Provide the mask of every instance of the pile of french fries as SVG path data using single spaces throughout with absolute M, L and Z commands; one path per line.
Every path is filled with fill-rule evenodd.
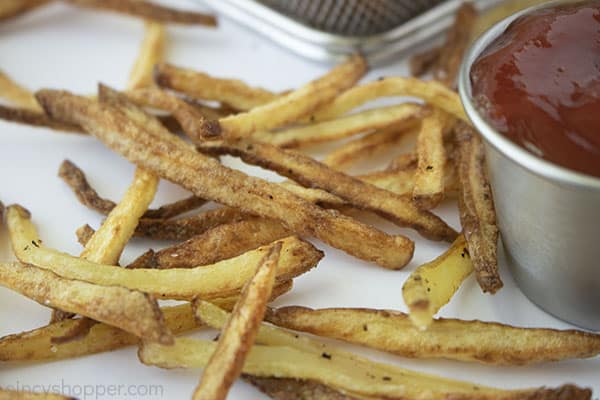
M 77 257 L 43 245 L 29 212 L 18 204 L 0 208 L 18 262 L 0 263 L 0 284 L 54 310 L 49 325 L 0 339 L 0 360 L 8 362 L 47 362 L 114 350 L 126 346 L 138 346 L 140 362 L 158 367 L 204 369 L 193 399 L 225 399 L 232 383 L 240 377 L 276 399 L 591 399 L 591 390 L 567 384 L 553 388 L 506 390 L 452 380 L 379 363 L 320 341 L 318 337 L 337 339 L 410 358 L 439 358 L 498 365 L 519 365 L 600 355 L 600 335 L 573 330 L 519 328 L 497 323 L 435 318 L 470 274 L 474 273 L 483 292 L 494 293 L 502 288 L 495 254 L 498 238 L 492 192 L 486 177 L 481 139 L 467 121 L 457 94 L 450 88 L 456 67 L 445 68 L 444 83 L 396 76 L 359 84 L 368 66 L 358 54 L 298 89 L 279 93 L 164 63 L 165 22 L 215 25 L 214 17 L 169 9 L 141 1 L 68 0 L 70 4 L 128 13 L 146 19 L 145 39 L 124 92 L 100 85 L 96 96 L 77 95 L 65 91 L 42 89 L 34 94 L 0 73 L 0 96 L 10 104 L 0 106 L 0 119 L 93 136 L 137 166 L 132 182 L 119 203 L 101 197 L 88 182 L 83 171 L 66 159 L 58 172 L 82 204 L 107 216 L 97 231 L 86 224 L 76 232 L 84 251 Z M 405 235 L 390 235 L 359 220 L 364 212 L 374 213 L 403 228 L 415 230 L 425 238 L 451 243 L 446 253 L 414 270 L 401 289 L 409 314 L 388 310 L 337 308 L 315 310 L 300 306 L 269 308 L 269 302 L 293 289 L 293 279 L 313 269 L 325 255 L 305 239 L 314 237 L 357 258 L 397 271 L 412 260 L 415 243 Z M 352 177 L 346 171 L 357 161 L 376 155 L 408 138 L 414 141 L 414 150 L 395 158 L 386 169 Z M 175 240 L 179 243 L 159 251 L 149 250 L 124 268 L 118 265 L 122 251 L 133 236 Z M 273 183 L 224 166 L 218 156 L 231 155 L 289 178 L 285 183 Z M 162 178 L 192 191 L 192 196 L 156 209 L 148 209 Z M 457 202 L 463 232 L 457 232 L 431 211 L 445 199 Z M 11 18 L 50 2 L 42 0 L 11 0 L 0 4 L 0 20 Z M 417 101 L 350 113 L 370 100 L 391 96 L 410 97 Z M 346 139 L 321 162 L 305 154 L 303 147 Z M 217 342 L 177 336 L 188 331 L 209 328 L 221 330 Z M 1 398 L 65 398 L 57 395 L 2 391 Z M 222 207 L 197 212 L 208 201 Z M 182 301 L 176 306 L 159 305 L 162 299 Z M 462 42 L 465 35 L 454 32 L 448 36 Z M 439 58 L 456 59 L 452 53 Z

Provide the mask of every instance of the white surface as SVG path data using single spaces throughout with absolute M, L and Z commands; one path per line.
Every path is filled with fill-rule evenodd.
M 98 81 L 120 88 L 124 86 L 142 36 L 142 23 L 131 18 L 73 10 L 61 5 L 55 5 L 17 21 L 0 25 L 0 67 L 16 79 L 33 89 L 44 87 L 63 88 L 83 93 L 93 92 Z M 133 166 L 91 137 L 59 134 L 49 131 L 0 122 L 0 199 L 6 204 L 21 203 L 31 211 L 45 244 L 77 255 L 81 251 L 73 231 L 86 222 L 97 228 L 102 218 L 78 203 L 70 191 L 57 176 L 57 169 L 63 159 L 68 158 L 80 166 L 101 195 L 115 200 L 120 198 L 132 177 Z M 82 398 L 135 398 L 158 399 L 188 398 L 197 384 L 200 371 L 168 371 L 144 366 L 137 361 L 135 348 L 131 347 L 115 352 L 44 364 L 1 366 L 0 386 L 51 385 Z M 299 59 L 225 20 L 221 20 L 219 30 L 174 27 L 169 29 L 168 61 L 221 76 L 237 77 L 272 90 L 292 88 L 320 75 L 326 68 Z M 302 305 L 314 307 L 352 306 L 386 308 L 404 310 L 400 289 L 408 274 L 418 265 L 439 255 L 447 245 L 424 240 L 408 232 L 417 242 L 415 258 L 403 271 L 391 272 L 359 261 L 317 242 L 317 246 L 326 251 L 326 257 L 315 270 L 296 280 L 294 290 L 277 301 L 276 305 Z M 401 366 L 504 388 L 515 388 L 544 385 L 553 386 L 568 382 L 590 387 L 600 394 L 600 358 L 570 361 L 529 367 L 498 368 L 447 361 L 422 361 L 405 359 L 355 347 L 351 349 L 376 359 Z M 442 312 L 442 316 L 497 321 L 522 326 L 572 328 L 541 311 L 521 295 L 502 264 L 505 288 L 495 296 L 482 295 L 474 280 L 468 279 L 453 300 Z M 9 334 L 38 327 L 48 322 L 49 310 L 5 289 L 0 289 L 0 335 Z M 185 196 L 183 189 L 162 181 L 154 206 Z M 157 248 L 168 244 L 134 239 L 121 260 L 127 263 L 150 246 Z M 230 393 L 229 399 L 261 399 L 267 398 L 245 383 L 236 383 Z M 383 75 L 405 75 L 405 64 L 400 64 L 370 72 L 368 80 Z M 456 227 L 457 215 L 454 204 L 448 203 L 438 211 Z M 4 230 L 0 236 L 0 259 L 12 258 Z M 160 385 L 163 394 L 143 396 L 141 392 L 150 390 L 148 385 Z M 401 232 L 389 224 L 377 224 L 389 232 Z M 139 395 L 126 394 L 130 384 Z M 256 168 L 246 170 L 267 176 Z M 108 392 L 120 390 L 120 395 Z

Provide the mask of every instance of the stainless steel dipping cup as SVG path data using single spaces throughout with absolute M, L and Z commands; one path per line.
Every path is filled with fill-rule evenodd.
M 600 178 L 579 173 L 543 160 L 514 143 L 493 129 L 478 111 L 472 97 L 470 74 L 472 64 L 494 39 L 503 33 L 509 24 L 520 16 L 541 8 L 568 2 L 558 1 L 527 9 L 504 20 L 495 25 L 476 41 L 465 58 L 459 79 L 459 90 L 467 115 L 484 139 L 489 174 L 493 190 L 500 232 L 508 263 L 514 277 L 524 294 L 541 308 L 561 319 L 590 330 L 600 330 Z

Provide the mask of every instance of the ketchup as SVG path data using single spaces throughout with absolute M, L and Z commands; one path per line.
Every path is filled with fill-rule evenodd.
M 473 65 L 470 75 L 475 103 L 488 122 L 498 131 L 531 152 L 556 164 L 587 174 L 600 177 L 600 0 L 589 0 L 539 10 L 518 18 L 480 56 Z

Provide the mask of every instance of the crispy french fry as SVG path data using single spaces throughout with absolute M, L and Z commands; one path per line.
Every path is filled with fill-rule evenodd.
M 32 93 L 27 89 L 12 79 L 4 72 L 0 70 L 0 97 L 4 98 L 17 105 L 27 110 L 34 111 L 43 111 Z M 2 7 L 6 7 L 10 8 L 10 4 L 16 5 L 18 2 L 11 0 L 8 3 L 4 2 L 0 6 L 0 20 L 2 20 Z M 25 1 L 20 1 L 20 5 L 24 7 L 29 3 Z
M 240 157 L 245 162 L 273 170 L 307 187 L 323 189 L 344 199 L 357 208 L 372 211 L 401 226 L 407 226 L 416 230 L 425 237 L 434 240 L 452 240 L 456 237 L 457 233 L 443 221 L 432 213 L 420 210 L 407 199 L 394 194 L 332 169 L 310 157 L 296 151 L 281 149 L 271 144 L 242 139 L 235 142 L 221 141 L 199 141 L 198 146 L 203 150 L 216 154 L 228 154 Z M 406 247 L 410 241 L 406 238 Z
M 249 214 L 244 213 L 237 209 L 229 207 L 223 207 L 210 210 L 191 216 L 178 219 L 141 219 L 135 233 L 136 236 L 144 237 L 163 240 L 187 240 L 193 237 L 223 224 L 238 222 L 249 217 Z
M 82 204 L 103 214 L 109 214 L 116 205 L 112 200 L 107 199 L 100 197 L 94 188 L 89 184 L 83 171 L 69 160 L 64 160 L 61 164 L 58 174 L 61 179 L 69 186 Z M 183 213 L 193 210 L 205 204 L 205 201 L 195 196 L 190 197 L 168 204 L 162 206 L 156 209 L 149 209 L 143 214 L 142 218 L 148 218 L 152 219 L 163 218 L 171 218 Z
M 128 89 L 134 89 L 153 85 L 153 69 L 156 64 L 162 60 L 166 41 L 166 34 L 164 25 L 157 22 L 147 21 L 145 28 L 145 33 L 143 41 L 128 81 Z
M 140 341 L 136 336 L 115 327 L 102 323 L 94 323 L 86 335 L 70 341 L 61 340 L 57 342 L 55 338 L 63 338 L 75 329 L 81 320 L 68 319 L 56 322 L 34 330 L 0 338 L 0 361 L 9 362 L 25 362 L 67 359 L 114 350 L 127 346 L 136 344 Z M 201 327 L 194 315 L 190 302 L 180 305 L 161 308 L 167 328 L 175 335 Z M 224 309 L 231 310 L 237 301 L 238 296 L 212 299 L 211 302 Z M 271 301 L 289 291 L 292 286 L 292 281 L 285 281 L 272 289 Z
M 50 0 L 3 0 L 0 4 L 0 22 L 8 20 L 12 18 L 17 17 L 44 5 L 50 2 Z
M 349 137 L 353 135 L 387 127 L 393 124 L 403 124 L 410 125 L 425 112 L 422 107 L 412 103 L 405 103 L 398 105 L 368 110 L 330 120 L 315 123 L 296 127 L 288 128 L 274 132 L 258 132 L 252 135 L 252 139 L 273 144 L 285 148 L 292 148 L 332 141 Z
M 303 200 L 279 186 L 225 167 L 215 160 L 197 153 L 181 140 L 168 133 L 158 122 L 154 123 L 152 118 L 138 110 L 146 117 L 143 124 L 134 123 L 127 114 L 131 109 L 119 109 L 64 92 L 46 90 L 38 92 L 37 96 L 50 114 L 58 118 L 80 123 L 111 148 L 138 164 L 151 169 L 166 179 L 179 183 L 200 197 L 238 208 L 246 212 L 279 220 L 287 227 L 296 232 L 314 236 L 361 259 L 375 262 L 387 268 L 402 268 L 412 257 L 412 245 L 407 246 L 406 239 L 389 235 L 331 211 L 326 211 Z
M 115 12 L 134 16 L 153 21 L 166 23 L 195 24 L 209 26 L 217 26 L 217 21 L 214 16 L 195 12 L 184 11 L 166 7 L 146 1 L 132 0 L 62 0 L 68 3 L 77 6 Z
M 440 47 L 439 58 L 433 70 L 434 78 L 440 81 L 449 87 L 454 87 L 465 51 L 470 43 L 472 30 L 477 18 L 477 11 L 475 7 L 472 3 L 464 2 L 455 13 L 455 20 L 452 26 L 448 31 L 446 35 L 446 42 Z
M 0 339 L 0 360 L 5 362 L 55 360 L 70 358 L 113 350 L 126 346 L 136 344 L 139 340 L 137 336 L 113 326 L 103 323 L 96 323 L 90 327 L 89 332 L 86 336 L 78 340 L 55 342 L 52 338 L 63 337 L 80 323 L 78 319 L 67 319 L 30 331 L 4 337 Z M 195 321 L 191 305 L 187 303 L 182 305 L 160 308 L 163 312 L 165 325 L 174 335 L 193 329 L 200 325 Z
M 200 100 L 218 101 L 229 105 L 239 110 L 249 110 L 274 100 L 278 97 L 278 95 L 262 88 L 252 87 L 239 80 L 219 78 L 213 77 L 205 73 L 164 63 L 156 65 L 155 76 L 155 80 L 159 86 L 171 89 Z
M 266 308 L 266 304 L 270 296 L 281 249 L 281 242 L 272 246 L 261 262 L 253 278 L 245 285 L 229 319 L 223 327 L 215 350 L 203 372 L 201 380 L 193 395 L 193 399 L 202 400 L 225 400 L 230 387 L 240 374 L 246 357 L 253 345 L 257 332 L 260 327 Z
M 235 295 L 254 272 L 262 256 L 271 247 L 265 246 L 236 257 L 213 264 L 190 269 L 167 269 L 163 270 L 147 269 L 126 269 L 119 267 L 99 264 L 85 259 L 71 256 L 46 247 L 40 244 L 36 231 L 28 216 L 12 206 L 7 209 L 7 223 L 16 256 L 22 261 L 49 270 L 68 279 L 76 279 L 100 285 L 117 286 L 154 294 L 159 297 L 173 299 L 188 300 L 196 296 L 207 299 Z M 295 237 L 283 238 L 283 250 L 277 273 L 277 282 L 288 280 L 305 272 L 315 266 L 324 254 L 311 245 Z M 31 246 L 34 241 L 37 245 Z
M 455 130 L 459 156 L 458 163 L 458 174 L 460 181 L 459 206 L 461 223 L 478 282 L 483 291 L 493 294 L 503 286 L 498 270 L 497 255 L 498 228 L 496 224 L 496 218 L 492 191 L 487 177 L 483 144 L 477 132 L 466 123 L 460 123 Z
M 322 384 L 312 381 L 287 378 L 259 377 L 246 374 L 242 376 L 245 381 L 248 382 L 273 399 L 280 400 L 293 400 L 297 399 L 310 400 L 359 400 L 364 397 L 355 397 L 341 392 Z
M 353 140 L 341 146 L 326 156 L 323 163 L 337 170 L 343 171 L 351 164 L 367 157 L 372 156 L 384 150 L 397 143 L 404 138 L 411 136 L 419 129 L 414 126 L 418 124 L 407 122 L 405 123 L 394 124 L 384 129 L 378 130 L 369 134 Z
M 456 319 L 438 319 L 433 321 L 425 332 L 415 327 L 407 314 L 393 311 L 355 308 L 336 308 L 315 310 L 303 307 L 292 306 L 269 311 L 265 320 L 282 327 L 362 345 L 406 357 L 417 358 L 442 358 L 496 365 L 522 365 L 576 358 L 585 358 L 592 357 L 600 353 L 600 335 L 576 330 L 562 330 L 531 328 L 520 328 L 497 323 L 476 321 L 464 321 Z
M 404 300 L 410 312 L 410 319 L 419 329 L 427 329 L 433 321 L 433 318 L 440 308 L 447 304 L 465 279 L 472 273 L 473 269 L 470 255 L 463 235 L 460 235 L 450 248 L 444 253 L 431 262 L 422 265 L 413 271 L 404 284 L 402 290 Z
M 229 111 L 222 107 L 212 107 L 189 100 L 179 98 L 172 94 L 155 87 L 146 87 L 133 90 L 129 90 L 125 94 L 129 100 L 138 105 L 144 107 L 149 107 L 165 111 L 178 116 L 181 121 L 181 113 L 186 113 L 191 117 L 197 119 L 217 120 L 231 114 Z M 198 121 L 193 122 L 198 123 Z
M 18 292 L 45 306 L 55 307 L 65 311 L 80 314 L 118 327 L 137 336 L 150 341 L 157 341 L 167 344 L 172 343 L 173 339 L 169 331 L 165 326 L 158 305 L 154 299 L 143 293 L 119 287 L 102 286 L 76 280 L 65 279 L 49 271 L 28 265 L 17 263 L 0 263 L 0 284 Z M 32 241 L 22 250 L 26 252 L 29 248 L 39 246 L 36 241 Z
M 115 266 L 125 246 L 134 232 L 140 218 L 147 209 L 155 194 L 159 179 L 153 174 L 142 169 L 137 168 L 134 179 L 121 201 L 110 213 L 100 228 L 88 241 L 80 257 Z
M 232 139 L 249 136 L 256 132 L 267 131 L 298 120 L 308 115 L 318 107 L 330 101 L 341 92 L 354 85 L 365 73 L 367 69 L 366 61 L 360 56 L 353 56 L 346 62 L 339 65 L 322 77 L 294 91 L 279 97 L 272 101 L 254 108 L 249 111 L 224 118 L 219 121 L 222 129 L 222 133 L 225 138 Z
M 17 108 L 6 106 L 0 104 L 0 119 L 11 122 L 13 122 L 27 125 L 52 129 L 70 133 L 83 133 L 80 127 L 76 125 L 61 122 L 53 119 L 42 112 L 37 110 L 26 108 Z
M 20 391 L 5 389 L 0 388 L 0 400 L 76 400 L 76 398 L 71 397 L 53 393 L 49 392 L 40 392 Z
M 423 81 L 414 78 L 392 77 L 382 79 L 354 87 L 341 94 L 330 103 L 324 106 L 313 114 L 314 120 L 318 121 L 322 120 L 331 119 L 343 114 L 367 102 L 381 97 L 402 96 L 407 96 L 419 98 L 434 106 L 439 108 L 460 119 L 467 121 L 460 99 L 456 93 L 437 81 Z
M 237 256 L 245 252 L 267 244 L 290 235 L 290 231 L 283 227 L 278 221 L 259 218 L 250 218 L 237 222 L 223 224 L 190 239 L 185 242 L 168 247 L 157 252 L 150 250 L 139 257 L 135 261 L 128 265 L 128 268 L 157 268 L 161 269 L 176 268 L 190 268 L 202 265 L 206 265 Z
M 426 117 L 422 122 L 418 136 L 416 149 L 418 162 L 412 196 L 415 203 L 420 209 L 431 209 L 437 206 L 444 199 L 444 181 L 446 161 L 446 153 L 444 145 L 444 132 L 450 130 L 453 119 L 446 113 L 438 109 L 434 109 L 431 115 Z
M 290 333 L 279 328 L 262 324 L 256 338 L 256 343 L 250 351 L 243 369 L 244 373 L 261 377 L 278 377 L 311 380 L 339 389 L 360 395 L 389 399 L 410 399 L 414 398 L 443 399 L 453 398 L 460 399 L 560 399 L 560 397 L 589 399 L 591 395 L 590 389 L 581 389 L 575 386 L 567 385 L 554 389 L 545 389 L 503 390 L 447 379 L 374 362 L 332 347 L 318 341 Z M 163 346 L 150 343 L 144 343 L 137 354 L 143 363 L 164 368 L 199 368 L 205 366 L 216 346 L 213 342 L 184 338 L 178 338 L 174 346 Z M 214 327 L 223 325 L 228 317 L 226 313 L 202 302 L 197 310 L 202 321 Z

